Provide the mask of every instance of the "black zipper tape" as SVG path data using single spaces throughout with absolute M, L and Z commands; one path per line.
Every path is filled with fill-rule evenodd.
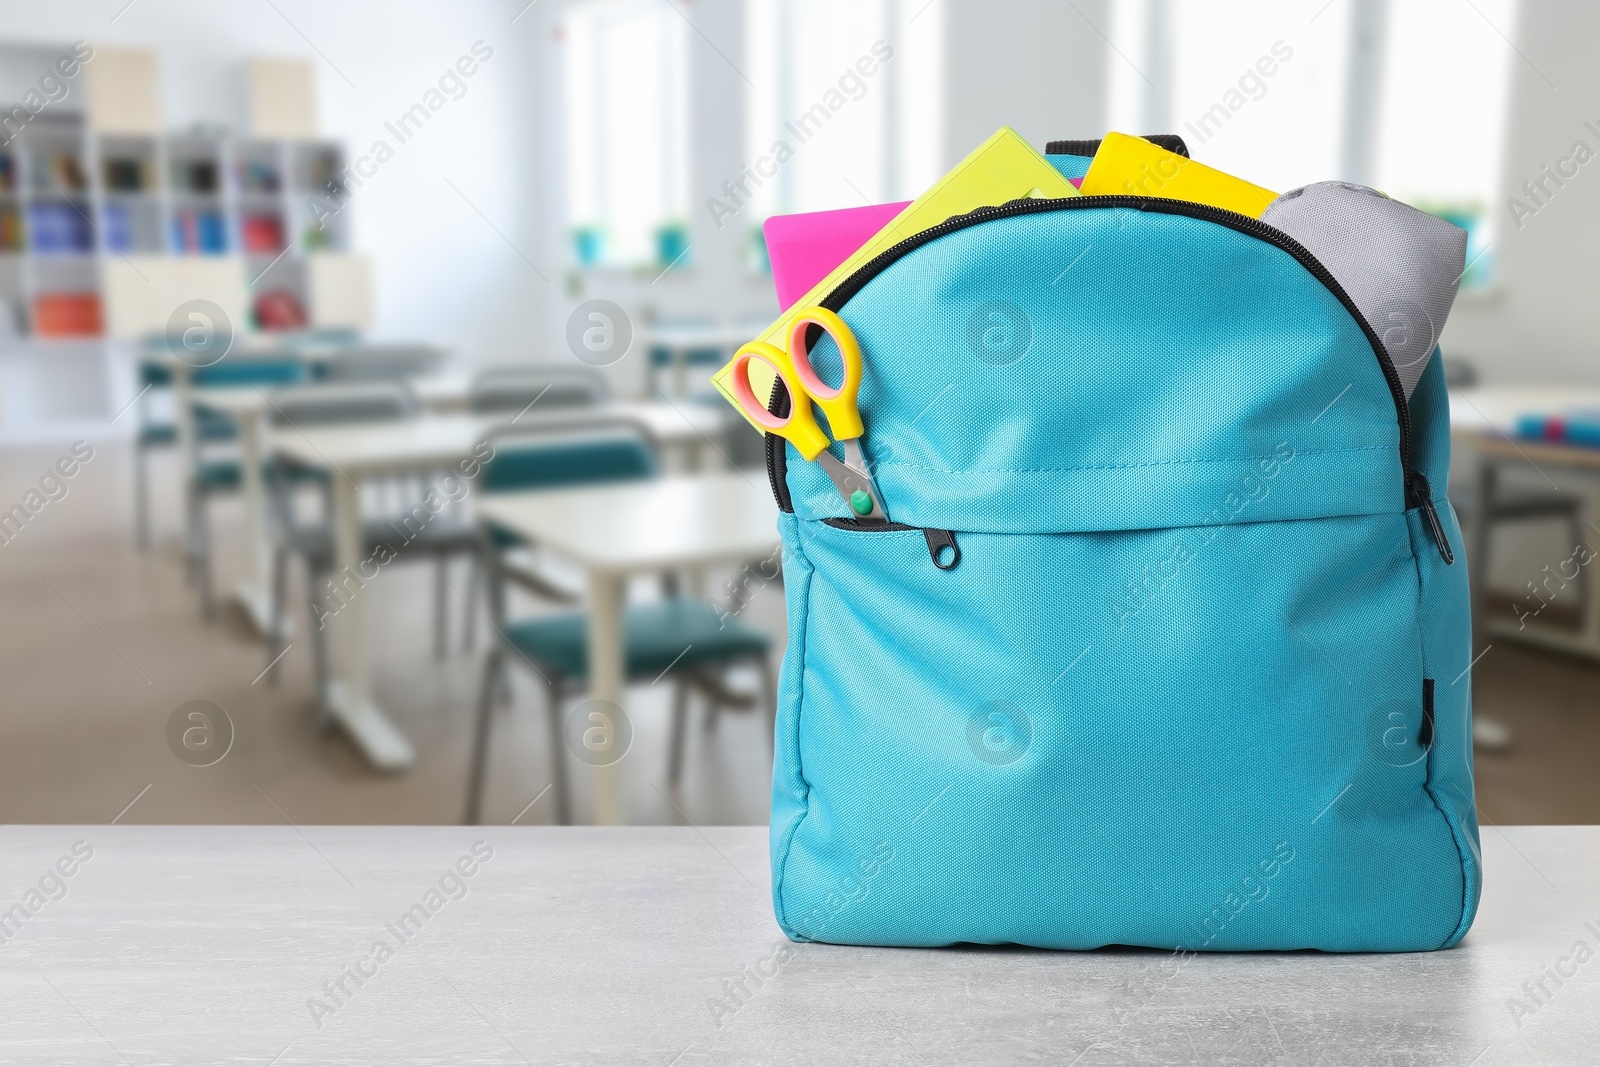
M 1430 678 L 1423 678 L 1423 713 L 1418 735 L 1418 745 L 1425 750 L 1431 746 L 1434 734 L 1434 680 Z

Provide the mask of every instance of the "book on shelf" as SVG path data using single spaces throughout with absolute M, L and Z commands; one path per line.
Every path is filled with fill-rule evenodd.
M 172 222 L 172 241 L 174 250 L 182 253 L 219 254 L 227 252 L 226 227 L 221 211 L 209 209 L 182 209 L 174 214 Z
M 87 219 L 74 204 L 61 202 L 36 202 L 27 205 L 27 229 L 31 250 L 39 254 L 68 254 L 89 252 L 92 248 L 92 233 Z
M 281 219 L 274 215 L 266 214 L 246 215 L 241 222 L 241 239 L 245 253 L 275 255 L 284 248 L 284 237 Z

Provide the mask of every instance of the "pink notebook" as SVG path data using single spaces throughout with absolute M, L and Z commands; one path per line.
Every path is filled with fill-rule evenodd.
M 780 308 L 786 310 L 856 251 L 912 202 L 908 202 L 768 217 L 764 225 L 764 236 Z
M 786 310 L 856 251 L 911 203 L 907 202 L 768 217 L 764 225 L 766 246 L 781 310 Z M 1075 188 L 1081 184 L 1082 178 L 1070 179 Z

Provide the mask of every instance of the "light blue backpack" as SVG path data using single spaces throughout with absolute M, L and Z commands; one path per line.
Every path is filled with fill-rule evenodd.
M 1087 196 L 985 208 L 907 240 L 866 265 L 825 299 L 862 345 L 865 447 L 892 524 L 856 521 L 822 469 L 773 436 L 767 454 L 784 542 L 789 641 L 781 677 L 770 841 L 775 915 L 793 940 L 925 947 L 972 941 L 1081 949 L 1116 943 L 1181 950 L 1416 951 L 1454 946 L 1472 923 L 1481 886 L 1469 729 L 1469 605 L 1459 526 L 1444 494 L 1449 461 L 1447 397 L 1436 355 L 1408 402 L 1379 338 L 1324 267 L 1286 234 L 1240 215 L 1176 201 Z M 825 335 L 811 357 L 825 379 L 839 358 Z

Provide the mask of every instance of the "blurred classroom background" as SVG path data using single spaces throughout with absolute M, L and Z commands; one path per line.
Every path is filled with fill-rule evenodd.
M 1528 417 L 1600 408 L 1599 179 L 1586 173 L 1600 143 L 1600 73 L 1589 55 L 1600 11 L 1578 3 L 1334 0 L 1213 5 L 1177 0 L 497 0 L 210 4 L 192 0 L 0 1 L 0 576 L 0 821 L 371 823 L 614 821 L 709 824 L 765 822 L 769 788 L 771 683 L 786 633 L 772 506 L 757 437 L 709 390 L 707 375 L 778 312 L 760 227 L 768 215 L 911 199 L 1002 124 L 1036 144 L 1117 130 L 1179 133 L 1195 158 L 1279 191 L 1330 177 L 1372 184 L 1468 229 L 1470 265 L 1442 340 L 1457 427 L 1452 493 L 1471 538 L 1480 652 L 1473 672 L 1481 813 L 1492 823 L 1600 823 L 1592 764 L 1600 748 L 1600 590 L 1588 565 L 1600 547 L 1600 450 L 1529 430 Z

